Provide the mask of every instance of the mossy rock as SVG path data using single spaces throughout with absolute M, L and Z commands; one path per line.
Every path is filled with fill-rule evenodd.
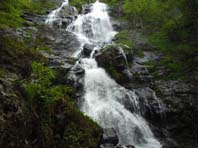
M 122 83 L 128 80 L 129 78 L 127 74 L 127 69 L 132 66 L 133 60 L 133 53 L 132 49 L 127 46 L 119 44 L 120 45 L 109 45 L 101 49 L 101 53 L 99 53 L 96 57 L 97 62 L 98 60 L 98 64 L 99 66 L 104 68 L 110 76 L 116 80 L 117 82 Z

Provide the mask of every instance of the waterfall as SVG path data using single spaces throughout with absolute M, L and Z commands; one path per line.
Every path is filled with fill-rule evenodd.
M 73 32 L 77 37 L 79 40 L 81 44 L 81 45 L 80 49 L 82 49 L 85 44 L 92 44 L 98 46 L 98 47 L 104 44 L 111 42 L 112 39 L 116 33 L 113 29 L 111 24 L 109 16 L 107 10 L 108 7 L 103 3 L 101 3 L 98 1 L 96 1 L 91 8 L 91 13 L 79 15 L 77 19 L 72 23 L 68 26 L 67 31 Z M 79 50 L 74 54 L 77 55 L 81 51 Z
M 154 136 L 148 124 L 145 119 L 141 115 L 140 104 L 139 99 L 135 92 L 127 89 L 123 87 L 118 84 L 111 78 L 108 75 L 103 68 L 98 67 L 97 63 L 93 56 L 95 50 L 100 50 L 101 45 L 106 45 L 111 44 L 113 38 L 116 33 L 113 29 L 111 23 L 108 13 L 108 6 L 98 0 L 92 5 L 90 13 L 86 14 L 81 14 L 74 22 L 70 24 L 66 30 L 71 32 L 75 34 L 81 44 L 78 51 L 79 54 L 85 44 L 90 44 L 95 46 L 92 53 L 89 58 L 80 58 L 78 63 L 81 67 L 85 69 L 84 88 L 85 93 L 82 97 L 83 102 L 80 107 L 81 111 L 90 117 L 99 124 L 102 128 L 106 129 L 111 128 L 115 130 L 117 135 L 119 139 L 119 144 L 124 145 L 133 145 L 137 148 L 160 148 L 162 147 L 158 140 Z M 129 111 L 125 106 L 126 102 L 133 108 L 133 112 Z M 49 21 L 56 17 L 52 16 L 54 17 L 49 17 Z M 58 10 L 55 10 L 55 12 L 52 12 L 54 16 Z
M 46 21 L 44 22 L 47 24 L 51 26 L 54 24 L 52 23 L 58 19 L 58 15 L 61 10 L 63 7 L 68 5 L 68 0 L 64 0 L 61 6 L 58 8 L 54 10 L 50 13 L 49 14 L 47 17 Z

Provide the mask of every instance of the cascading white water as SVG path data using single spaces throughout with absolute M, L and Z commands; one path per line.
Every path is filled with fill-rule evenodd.
M 98 68 L 96 61 L 93 59 L 81 59 L 81 66 L 85 68 L 86 73 L 85 78 L 85 94 L 84 98 L 85 100 L 82 106 L 81 105 L 81 110 L 97 122 L 102 128 L 106 129 L 111 128 L 115 129 L 119 138 L 119 143 L 125 145 L 132 144 L 138 148 L 160 148 L 161 146 L 159 142 L 155 139 L 147 123 L 140 115 L 139 99 L 138 98 L 133 91 L 130 91 L 118 85 L 115 81 L 110 78 L 102 68 Z M 134 113 L 132 113 L 126 109 L 123 103 L 127 100 L 131 104 L 134 109 Z
M 68 0 L 64 0 L 61 6 L 61 7 L 58 8 L 54 10 L 50 13 L 49 14 L 47 17 L 46 21 L 44 22 L 47 24 L 51 26 L 52 24 L 53 26 L 53 22 L 57 20 L 57 17 L 59 13 L 64 6 L 68 5 Z
M 81 109 L 85 114 L 89 116 L 99 124 L 103 129 L 113 128 L 116 132 L 118 136 L 119 140 L 119 144 L 123 145 L 127 145 L 131 144 L 138 148 L 160 148 L 162 147 L 159 142 L 155 139 L 151 130 L 150 129 L 148 124 L 145 120 L 141 115 L 139 97 L 132 91 L 128 90 L 123 87 L 119 85 L 112 79 L 107 74 L 104 69 L 98 67 L 97 63 L 93 56 L 94 51 L 93 51 L 89 58 L 81 58 L 78 63 L 81 67 L 85 69 L 85 73 L 84 84 L 85 93 L 83 97 L 84 101 L 82 104 Z M 90 13 L 86 14 L 80 15 L 78 17 L 72 24 L 68 26 L 67 30 L 75 34 L 81 43 L 80 51 L 85 44 L 91 44 L 95 46 L 94 50 L 97 50 L 100 48 L 101 44 L 109 44 L 116 33 L 113 29 L 110 20 L 108 13 L 108 8 L 106 4 L 102 3 L 97 0 L 93 5 Z M 126 101 L 134 111 L 132 112 L 125 107 Z M 56 15 L 56 12 L 51 12 L 55 15 Z
M 119 143 L 124 145 L 131 144 L 135 145 L 138 148 L 160 148 L 161 146 L 159 142 L 155 139 L 147 123 L 140 115 L 139 99 L 138 98 L 133 91 L 130 91 L 120 86 L 113 80 L 109 77 L 103 69 L 98 67 L 96 61 L 92 58 L 88 59 L 84 58 L 80 60 L 80 64 L 85 70 L 85 82 L 84 87 L 85 91 L 84 100 L 85 100 L 80 109 L 86 114 L 91 117 L 100 125 L 105 129 L 111 128 L 115 129 L 118 135 L 119 139 Z M 83 46 L 86 43 L 93 44 L 110 43 L 115 34 L 113 30 L 107 10 L 107 5 L 98 1 L 96 1 L 93 5 L 90 13 L 84 15 L 80 15 L 77 20 L 72 23 L 68 28 L 68 30 L 76 34 L 80 41 Z M 132 113 L 126 109 L 123 103 L 127 99 L 127 101 L 131 103 L 134 113 Z M 88 23 L 91 31 L 91 36 L 90 32 L 86 32 L 86 28 L 84 28 L 84 24 Z
M 111 24 L 109 16 L 107 10 L 108 7 L 103 3 L 101 3 L 98 1 L 96 1 L 91 8 L 91 13 L 79 15 L 78 17 L 73 23 L 68 26 L 67 31 L 73 32 L 77 37 L 79 40 L 81 44 L 80 50 L 81 49 L 82 49 L 85 44 L 94 44 L 95 46 L 99 46 L 102 44 L 108 43 L 111 42 L 112 39 L 116 33 L 113 29 Z M 80 51 L 81 50 L 77 51 L 76 56 L 80 52 Z

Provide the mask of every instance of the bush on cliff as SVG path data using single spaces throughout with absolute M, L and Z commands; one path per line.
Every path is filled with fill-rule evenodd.
M 30 109 L 33 114 L 33 117 L 39 118 L 40 126 L 38 127 L 40 130 L 39 134 L 43 135 L 43 139 L 39 139 L 47 146 L 54 147 L 72 148 L 76 147 L 81 148 L 97 148 L 99 145 L 102 132 L 101 128 L 99 126 L 86 116 L 83 115 L 77 108 L 74 102 L 71 98 L 73 92 L 71 88 L 65 85 L 54 84 L 58 71 L 53 70 L 47 67 L 43 64 L 34 62 L 32 65 L 33 72 L 31 78 L 24 82 L 25 89 L 27 93 L 28 104 Z

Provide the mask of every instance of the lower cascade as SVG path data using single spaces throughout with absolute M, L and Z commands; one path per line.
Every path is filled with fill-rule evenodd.
M 160 148 L 161 146 L 159 142 L 155 139 L 147 123 L 144 119 L 140 114 L 139 102 L 138 98 L 133 91 L 130 91 L 120 86 L 112 79 L 107 75 L 104 69 L 98 67 L 95 59 L 81 59 L 81 65 L 85 70 L 85 82 L 84 87 L 85 89 L 84 102 L 81 107 L 82 111 L 93 119 L 104 129 L 115 129 L 117 135 L 119 139 L 119 144 L 123 145 L 127 145 L 132 144 L 138 148 Z M 123 103 L 124 99 L 128 99 L 134 108 L 134 113 L 132 113 L 126 109 Z
M 118 84 L 111 78 L 108 75 L 103 68 L 98 67 L 96 60 L 94 59 L 94 55 L 95 51 L 109 44 L 113 44 L 112 41 L 113 38 L 116 33 L 113 29 L 111 23 L 108 13 L 108 6 L 105 4 L 97 0 L 91 7 L 91 11 L 88 13 L 79 15 L 77 19 L 70 24 L 66 30 L 75 34 L 77 38 L 81 44 L 79 50 L 75 51 L 74 56 L 80 59 L 76 64 L 80 66 L 85 70 L 84 85 L 84 96 L 81 97 L 83 101 L 80 107 L 81 111 L 90 117 L 100 125 L 105 131 L 109 129 L 115 130 L 117 137 L 118 135 L 119 144 L 124 146 L 127 145 L 133 145 L 137 148 L 160 148 L 162 147 L 160 143 L 154 136 L 147 122 L 141 115 L 141 110 L 140 105 L 139 98 L 134 91 L 126 89 Z M 80 54 L 85 44 L 90 44 L 94 46 L 92 53 L 90 54 L 90 58 L 84 58 L 80 56 Z M 59 9 L 57 11 L 53 11 L 51 15 L 53 17 L 49 17 L 46 23 L 48 23 L 52 21 Z M 128 110 L 125 106 L 124 102 L 130 102 L 132 109 L 133 107 L 133 112 Z M 67 4 L 66 0 L 63 5 Z

